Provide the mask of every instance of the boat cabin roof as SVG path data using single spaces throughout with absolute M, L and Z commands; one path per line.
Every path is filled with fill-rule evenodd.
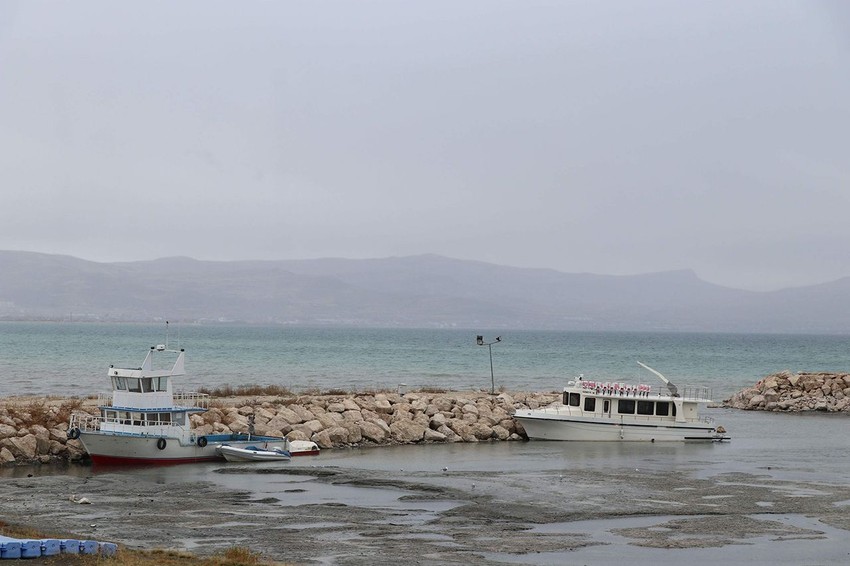
M 113 365 L 109 366 L 108 375 L 111 377 L 165 377 L 185 375 L 185 349 L 175 350 L 167 349 L 165 345 L 158 345 L 156 346 L 151 346 L 141 367 L 137 368 L 117 368 Z M 177 357 L 170 369 L 154 369 L 154 353 L 167 352 L 177 354 Z

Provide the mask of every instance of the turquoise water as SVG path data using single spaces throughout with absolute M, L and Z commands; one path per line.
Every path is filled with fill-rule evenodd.
M 168 335 L 169 346 L 187 349 L 187 374 L 183 387 L 261 384 L 279 384 L 298 390 L 317 387 L 351 390 L 404 387 L 409 390 L 425 386 L 460 389 L 491 389 L 489 348 L 475 345 L 476 331 L 444 329 L 370 329 L 263 326 L 171 325 Z M 635 363 L 638 359 L 660 371 L 675 383 L 711 386 L 715 399 L 721 399 L 775 371 L 850 371 L 848 336 L 668 333 L 501 331 L 502 341 L 492 346 L 495 387 L 513 390 L 557 390 L 567 378 L 583 373 L 587 378 L 652 383 L 657 379 Z M 121 324 L 0 322 L 0 395 L 86 395 L 109 389 L 105 375 L 109 365 L 138 367 L 150 346 L 166 342 L 165 325 Z M 497 334 L 481 331 L 487 341 Z

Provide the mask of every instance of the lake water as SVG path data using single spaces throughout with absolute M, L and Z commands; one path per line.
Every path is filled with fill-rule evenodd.
M 351 390 L 397 388 L 401 383 L 409 390 L 427 386 L 451 389 L 491 389 L 491 369 L 488 348 L 475 345 L 476 331 L 445 329 L 387 329 L 309 328 L 272 326 L 170 325 L 167 337 L 165 325 L 127 324 L 1 322 L 0 327 L 0 395 L 86 395 L 110 389 L 105 375 L 110 363 L 118 367 L 139 367 L 149 346 L 163 343 L 187 349 L 187 374 L 181 388 L 277 384 L 300 390 L 311 388 Z M 591 379 L 657 383 L 657 379 L 636 364 L 637 359 L 657 369 L 678 385 L 690 384 L 711 386 L 715 399 L 725 398 L 768 374 L 787 369 L 794 371 L 850 371 L 849 336 L 799 335 L 522 331 L 500 331 L 502 341 L 492 346 L 494 386 L 514 390 L 558 390 L 567 378 L 582 374 Z M 481 330 L 486 341 L 494 340 L 497 334 Z
M 693 498 L 694 513 L 729 498 L 740 481 L 763 491 L 764 519 L 805 527 L 821 534 L 798 537 L 765 536 L 740 540 L 720 548 L 658 549 L 638 547 L 615 530 L 626 526 L 660 530 L 667 516 L 632 516 L 539 525 L 529 532 L 583 534 L 604 544 L 566 552 L 498 553 L 484 554 L 493 563 L 540 564 L 619 564 L 626 555 L 633 564 L 713 564 L 717 563 L 844 564 L 850 552 L 846 531 L 819 519 L 808 500 L 819 496 L 818 510 L 850 509 L 850 500 L 843 490 L 850 482 L 849 415 L 763 413 L 709 407 L 705 413 L 730 432 L 731 443 L 689 444 L 507 442 L 326 450 L 317 458 L 296 458 L 287 466 L 337 470 L 343 475 L 376 477 L 375 485 L 317 481 L 308 477 L 261 474 L 262 464 L 238 475 L 219 473 L 222 464 L 108 471 L 135 483 L 143 478 L 157 485 L 188 481 L 210 481 L 224 488 L 251 489 L 258 501 L 272 496 L 282 503 L 256 504 L 250 512 L 277 517 L 300 505 L 329 504 L 331 509 L 363 507 L 392 512 L 392 524 L 402 524 L 421 536 L 446 537 L 432 522 L 457 501 L 405 501 L 406 490 L 387 487 L 382 481 L 408 480 L 487 494 L 509 505 L 520 503 L 549 508 L 553 502 L 595 501 L 597 494 L 582 483 L 565 485 L 562 479 L 623 471 L 633 481 L 672 472 L 677 476 L 714 481 L 718 494 Z M 489 348 L 475 345 L 475 331 L 343 329 L 239 326 L 172 326 L 167 342 L 187 349 L 186 387 L 277 383 L 297 389 L 318 387 L 347 389 L 439 387 L 461 389 L 490 389 Z M 719 400 L 775 371 L 848 371 L 847 336 L 537 332 L 505 332 L 492 350 L 496 386 L 514 390 L 552 390 L 562 386 L 566 378 L 582 373 L 589 378 L 652 382 L 655 378 L 635 363 L 638 359 L 656 368 L 677 384 L 702 384 L 712 387 Z M 109 365 L 138 367 L 150 346 L 166 342 L 164 326 L 128 324 L 0 323 L 0 394 L 86 395 L 107 389 L 106 372 Z M 320 542 L 361 541 L 361 524 L 295 522 L 294 526 Z M 0 476 L 47 481 L 48 474 L 69 474 L 67 481 L 88 481 L 91 469 L 73 466 L 69 471 L 42 466 L 0 469 Z M 393 547 L 372 537 L 375 556 Z M 247 538 L 248 545 L 262 549 L 268 540 Z M 102 534 L 125 543 L 125 531 Z M 189 547 L 210 542 L 200 535 L 197 541 L 183 541 Z M 487 341 L 496 336 L 483 331 Z M 0 504 L 0 516 L 9 510 Z

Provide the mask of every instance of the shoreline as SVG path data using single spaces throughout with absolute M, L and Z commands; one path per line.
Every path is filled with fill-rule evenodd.
M 556 393 L 501 393 L 494 395 L 483 391 L 443 392 L 436 393 L 415 391 L 404 393 L 348 393 L 286 396 L 270 395 L 229 396 L 212 398 L 208 411 L 190 416 L 192 428 L 200 435 L 249 431 L 249 417 L 253 417 L 254 432 L 258 435 L 285 436 L 291 440 L 315 441 L 322 449 L 386 445 L 527 440 L 523 427 L 512 416 L 516 409 L 541 407 L 555 402 L 561 396 Z M 81 461 L 87 456 L 79 439 L 67 439 L 69 415 L 75 411 L 84 411 L 94 415 L 99 414 L 97 399 L 19 397 L 0 400 L 0 465 Z
M 547 406 L 561 399 L 559 392 L 537 392 L 433 391 L 420 390 L 408 392 L 332 392 L 312 394 L 234 395 L 211 398 L 208 411 L 190 416 L 191 426 L 199 435 L 241 433 L 249 431 L 249 418 L 253 419 L 255 434 L 315 442 L 322 449 L 409 444 L 467 443 L 528 440 L 521 424 L 513 418 L 515 411 Z M 27 464 L 83 461 L 87 456 L 81 441 L 67 438 L 70 414 L 76 410 L 98 415 L 97 398 L 75 398 L 22 396 L 0 399 L 0 466 Z M 770 375 L 722 402 L 719 406 L 736 409 L 781 412 L 807 412 L 850 413 L 850 373 L 791 373 L 786 371 Z

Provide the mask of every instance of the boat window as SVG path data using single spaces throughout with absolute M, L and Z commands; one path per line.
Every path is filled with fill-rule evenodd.
M 160 415 L 159 413 L 159 418 L 162 423 L 170 423 L 171 419 L 171 414 L 169 413 L 161 413 Z
M 130 413 L 127 411 L 123 411 L 119 413 L 122 424 L 131 424 L 130 417 Z
M 105 417 L 107 421 L 112 421 L 116 420 L 117 416 L 117 412 L 108 410 L 106 411 L 105 412 Z
M 166 391 L 167 389 L 167 377 L 160 377 L 155 380 L 157 382 L 156 389 L 158 391 Z
M 125 378 L 123 377 L 114 377 L 113 380 L 114 385 L 114 389 L 119 390 L 124 390 L 126 389 L 126 385 Z
M 634 414 L 635 410 L 635 400 L 631 399 L 618 399 L 618 414 Z
M 153 391 L 152 386 L 152 378 L 142 378 L 141 380 L 142 390 L 145 392 L 151 392 Z
M 132 424 L 138 426 L 144 425 L 143 420 L 143 415 L 140 413 L 136 412 L 132 412 L 131 414 Z
M 672 405 L 672 416 L 676 417 L 676 407 L 675 403 L 673 404 Z
M 584 411 L 591 412 L 595 412 L 595 403 L 596 399 L 593 397 L 585 397 L 584 407 Z
M 185 413 L 175 413 L 174 412 L 173 417 L 174 424 L 181 425 L 179 426 L 185 425 Z
M 654 409 L 654 403 L 651 401 L 646 401 L 639 400 L 637 403 L 637 414 L 642 415 L 653 415 Z
M 604 399 L 603 409 L 603 413 L 605 414 L 609 414 L 610 406 L 610 401 L 606 399 L 605 401 Z
M 569 404 L 570 406 L 574 406 L 576 407 L 580 406 L 580 394 L 578 393 L 570 393 Z
M 128 386 L 128 390 L 131 392 L 141 392 L 141 387 L 139 378 L 127 378 Z
M 660 401 L 656 403 L 656 410 L 655 414 L 659 416 L 669 416 L 669 402 L 662 402 Z
M 564 405 L 568 405 L 569 401 L 568 400 L 568 392 L 566 391 L 563 392 L 562 404 Z

